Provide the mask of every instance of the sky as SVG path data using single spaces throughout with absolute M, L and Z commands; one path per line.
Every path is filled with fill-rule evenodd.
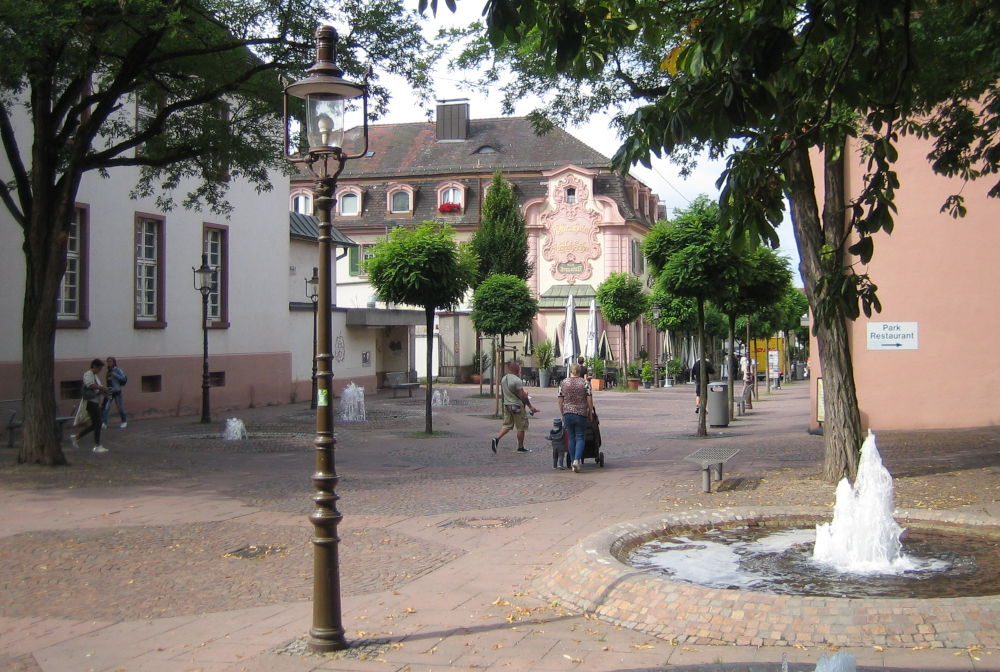
M 701 193 L 717 199 L 719 191 L 714 185 L 724 165 L 723 161 L 700 160 L 694 171 L 687 177 L 680 176 L 679 168 L 666 159 L 652 158 L 650 170 L 641 165 L 632 166 L 632 175 L 652 188 L 666 206 L 668 216 L 676 210 L 684 208 Z M 434 99 L 468 98 L 470 103 L 471 119 L 501 117 L 500 95 L 490 96 L 471 92 L 459 86 L 463 79 L 473 79 L 475 75 L 449 71 L 442 65 L 435 74 Z M 404 81 L 390 76 L 383 81 L 391 86 L 392 98 L 387 113 L 377 123 L 404 123 L 426 120 L 426 115 Z M 564 127 L 574 136 L 610 158 L 617 150 L 621 142 L 608 124 L 611 115 L 594 116 L 586 125 Z M 439 0 L 437 17 L 428 11 L 423 20 L 428 36 L 445 27 L 465 25 L 480 18 L 483 4 L 481 0 L 459 0 L 457 13 L 453 14 L 446 7 L 443 0 Z M 798 259 L 792 227 L 787 217 L 779 228 L 780 254 L 790 259 L 794 285 L 801 287 L 798 271 Z M 523 100 L 514 112 L 520 116 L 533 110 L 535 100 Z M 406 0 L 406 6 L 416 9 L 417 0 Z

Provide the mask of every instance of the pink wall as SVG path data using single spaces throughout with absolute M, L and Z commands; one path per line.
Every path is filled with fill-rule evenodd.
M 863 316 L 851 326 L 855 375 L 863 424 L 874 429 L 900 429 L 951 428 L 1000 424 L 1000 353 L 995 345 L 1000 328 L 1000 310 L 997 299 L 1000 285 L 1000 201 L 984 197 L 993 179 L 965 185 L 932 174 L 926 159 L 927 146 L 910 138 L 900 143 L 900 161 L 896 164 L 902 188 L 898 191 L 896 225 L 891 235 L 879 234 L 875 241 L 875 253 L 868 270 L 877 287 L 883 310 L 868 319 Z M 867 350 L 867 326 L 869 322 L 918 322 L 918 350 L 887 349 Z M 961 191 L 968 207 L 967 217 L 955 220 L 939 211 L 947 195 Z M 861 168 L 855 166 L 849 176 L 849 193 L 859 193 Z M 820 375 L 816 350 L 813 343 L 813 371 Z
M 119 364 L 128 375 L 125 397 L 126 412 L 132 417 L 199 414 L 201 409 L 202 357 L 198 356 L 119 358 Z M 210 403 L 213 411 L 276 404 L 287 404 L 291 399 L 291 356 L 288 352 L 210 355 L 209 372 L 225 372 L 225 386 L 210 388 Z M 58 412 L 66 416 L 77 402 L 60 394 L 60 383 L 78 381 L 91 362 L 87 360 L 56 360 L 54 374 Z M 21 398 L 21 362 L 0 362 L 0 399 Z M 159 391 L 149 390 L 150 378 L 159 376 Z M 308 385 L 301 399 L 309 399 Z M 145 391 L 143 376 L 148 377 Z

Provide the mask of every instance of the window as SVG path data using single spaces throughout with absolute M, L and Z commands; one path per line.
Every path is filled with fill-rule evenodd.
M 644 259 L 642 253 L 640 241 L 632 240 L 631 243 L 631 272 L 636 275 L 642 275 L 644 271 Z
M 408 212 L 411 210 L 410 201 L 410 194 L 403 190 L 399 190 L 392 193 L 391 198 L 391 204 L 390 211 L 394 213 Z
M 464 187 L 457 183 L 451 183 L 440 186 L 438 190 L 438 211 L 443 214 L 461 214 L 464 208 Z
M 312 198 L 311 194 L 304 192 L 299 192 L 292 195 L 291 208 L 294 212 L 305 215 L 312 215 L 313 211 Z
M 224 227 L 206 225 L 203 236 L 203 250 L 207 257 L 208 265 L 215 269 L 212 288 L 208 295 L 208 317 L 212 327 L 217 328 L 225 328 L 229 326 L 228 319 L 228 289 L 227 285 L 228 269 L 228 258 L 227 231 Z
M 355 186 L 346 186 L 338 190 L 336 195 L 337 201 L 337 214 L 342 217 L 359 217 L 363 209 L 362 194 L 360 187 Z
M 349 275 L 354 276 L 361 276 L 365 274 L 362 268 L 362 262 L 374 256 L 372 250 L 373 246 L 369 245 L 361 245 L 349 248 Z
M 140 328 L 161 328 L 166 326 L 163 313 L 163 233 L 164 223 L 163 219 L 148 215 L 137 215 L 135 223 L 135 283 L 134 287 L 135 303 L 135 327 Z
M 565 201 L 570 204 L 577 202 L 576 189 L 571 187 L 566 189 L 565 196 L 566 196 Z
M 62 279 L 57 302 L 57 326 L 63 328 L 86 327 L 90 325 L 87 319 L 87 294 L 86 289 L 88 256 L 87 252 L 89 211 L 86 207 L 76 206 L 70 223 L 67 238 L 67 257 L 66 270 Z

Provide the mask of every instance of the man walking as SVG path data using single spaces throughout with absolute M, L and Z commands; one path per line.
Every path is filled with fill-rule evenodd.
M 533 414 L 538 410 L 531 404 L 520 377 L 520 362 L 512 360 L 507 363 L 507 373 L 499 382 L 502 397 L 503 417 L 503 424 L 499 435 L 491 439 L 491 450 L 496 453 L 499 442 L 510 430 L 515 428 L 518 446 L 515 452 L 522 453 L 528 453 L 532 451 L 524 447 L 524 437 L 529 424 L 527 409 Z

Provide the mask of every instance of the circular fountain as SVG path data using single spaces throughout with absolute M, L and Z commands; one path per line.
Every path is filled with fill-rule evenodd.
M 683 643 L 752 645 L 919 646 L 956 648 L 1000 646 L 1000 586 L 995 578 L 998 569 L 971 553 L 978 545 L 993 564 L 1000 562 L 1000 527 L 995 519 L 953 512 L 920 511 L 892 513 L 892 485 L 870 436 L 863 452 L 856 484 L 840 484 L 833 522 L 824 522 L 824 511 L 806 508 L 725 509 L 656 516 L 617 525 L 587 538 L 571 550 L 561 570 L 545 578 L 541 588 L 553 598 L 609 621 Z M 646 569 L 629 563 L 648 564 L 650 546 L 671 547 L 666 554 L 680 552 L 665 574 L 660 568 Z M 912 537 L 966 535 L 943 546 L 910 550 L 900 522 Z M 945 589 L 924 583 L 932 575 L 949 583 L 953 574 L 965 578 L 965 587 Z M 905 584 L 931 586 L 929 591 L 913 593 Z

